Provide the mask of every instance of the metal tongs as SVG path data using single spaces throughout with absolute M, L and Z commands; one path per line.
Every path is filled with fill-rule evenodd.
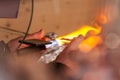
M 56 60 L 56 59 L 64 49 L 65 49 L 66 45 L 62 45 L 56 40 L 56 36 L 55 35 L 57 34 L 52 35 L 54 36 L 50 36 L 55 38 L 51 38 L 51 42 L 50 40 L 51 44 L 47 44 L 46 46 L 46 50 L 44 54 L 39 58 L 38 62 L 42 62 L 47 64 Z M 69 39 L 65 39 L 63 40 L 67 40 Z M 50 32 L 49 34 L 51 34 Z
M 41 57 L 39 58 L 38 62 L 42 62 L 47 64 L 54 61 L 55 59 L 56 61 L 56 59 L 61 52 L 63 51 L 66 46 L 67 45 L 62 45 L 56 40 L 57 36 L 57 34 L 53 32 L 51 32 L 47 33 L 44 37 L 50 39 L 47 41 L 40 40 L 34 39 L 27 40 L 21 41 L 18 42 L 32 46 L 38 47 L 42 50 L 46 50 L 45 51 Z M 65 41 L 69 39 L 63 39 Z

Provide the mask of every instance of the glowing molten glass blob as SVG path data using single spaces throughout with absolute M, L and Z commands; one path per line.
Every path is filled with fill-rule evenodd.
M 91 50 L 99 44 L 103 43 L 102 42 L 102 38 L 97 34 L 100 34 L 102 29 L 102 27 L 97 25 L 94 26 L 96 27 L 88 26 L 90 25 L 86 25 L 84 26 L 83 26 L 79 29 L 67 35 L 57 38 L 57 40 L 60 44 L 64 44 L 64 41 L 60 39 L 63 39 L 61 38 L 69 39 L 73 39 L 73 38 L 78 36 L 81 35 L 85 37 L 86 37 L 87 33 L 90 31 L 92 31 L 94 35 L 90 35 L 89 37 L 82 41 L 84 42 L 80 43 L 80 49 L 82 52 L 86 52 L 85 53 L 90 51 Z M 66 41 L 69 42 L 71 41 Z

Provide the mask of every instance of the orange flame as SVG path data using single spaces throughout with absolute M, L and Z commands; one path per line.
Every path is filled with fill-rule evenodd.
M 87 53 L 97 46 L 98 45 L 102 43 L 102 38 L 99 36 L 90 36 L 90 37 L 84 40 L 80 45 L 80 50 L 85 53 Z
M 61 40 L 62 38 L 73 39 L 73 38 L 78 36 L 81 35 L 85 37 L 89 31 L 93 31 L 95 35 L 100 34 L 100 33 L 102 29 L 100 26 L 98 26 L 95 28 L 91 26 L 87 25 L 85 26 L 83 26 L 79 29 L 67 35 L 57 38 L 57 40 L 60 44 L 64 44 L 65 43 Z M 84 40 L 80 45 L 80 47 L 81 51 L 86 52 L 88 52 L 97 45 L 101 43 L 102 41 L 101 37 L 99 36 L 90 36 L 90 37 Z M 69 42 L 68 40 L 67 42 Z
M 83 26 L 79 29 L 69 34 L 58 38 L 59 39 L 65 38 L 69 39 L 73 39 L 73 38 L 78 36 L 81 35 L 85 37 L 88 32 L 90 31 L 94 31 L 95 34 L 99 34 L 100 33 L 102 28 L 100 27 L 95 28 L 91 26 L 87 25 L 85 26 Z
M 78 36 L 81 35 L 85 37 L 89 31 L 93 31 L 94 32 L 94 36 L 92 35 L 90 36 L 81 43 L 80 44 L 80 49 L 82 52 L 86 52 L 86 53 L 92 50 L 93 48 L 102 43 L 102 39 L 100 35 L 97 35 L 101 33 L 102 29 L 102 27 L 98 24 L 106 24 L 108 21 L 106 16 L 101 14 L 102 15 L 99 15 L 96 21 L 97 23 L 94 24 L 95 27 L 87 25 L 83 26 L 77 30 L 67 35 L 57 38 L 57 41 L 61 44 L 65 44 L 65 42 L 61 40 L 62 38 L 69 39 L 73 39 L 73 38 Z M 69 41 L 68 41 L 66 42 L 71 42 Z

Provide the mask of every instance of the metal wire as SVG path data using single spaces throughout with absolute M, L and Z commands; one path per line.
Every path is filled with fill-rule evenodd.
M 23 35 L 23 34 L 27 34 L 24 32 L 20 31 L 8 28 L 4 27 L 0 27 L 1 29 L 11 31 L 17 33 L 19 33 Z
M 31 15 L 28 27 L 24 37 L 23 38 L 23 42 L 25 40 L 27 36 L 30 29 L 33 18 L 34 10 L 34 0 L 32 0 L 31 13 Z M 18 49 L 21 47 L 22 43 L 20 43 L 18 47 Z

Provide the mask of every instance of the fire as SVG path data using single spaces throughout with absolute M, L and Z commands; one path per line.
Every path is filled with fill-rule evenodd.
M 87 53 L 97 46 L 98 45 L 102 43 L 102 40 L 101 36 L 90 36 L 90 37 L 84 40 L 80 45 L 80 50 L 85 53 Z
M 102 37 L 98 34 L 100 34 L 102 30 L 102 26 L 99 25 L 103 24 L 101 25 L 106 24 L 108 23 L 108 19 L 106 15 L 105 14 L 101 14 L 96 18 L 96 22 L 92 25 L 94 26 L 86 25 L 85 25 L 81 27 L 77 30 L 69 34 L 62 36 L 58 38 L 57 39 L 58 42 L 62 45 L 66 43 L 69 43 L 72 38 L 73 40 L 73 38 L 78 36 L 81 35 L 85 37 L 86 37 L 87 33 L 90 31 L 94 32 L 92 34 L 94 35 L 91 35 L 87 38 L 84 40 L 82 41 L 84 42 L 80 43 L 80 50 L 83 52 L 89 52 L 90 51 L 98 45 L 102 43 Z M 67 40 L 67 41 L 62 40 L 63 38 Z
M 88 32 L 90 31 L 94 31 L 95 34 L 99 34 L 101 31 L 101 27 L 94 28 L 94 27 L 88 25 L 84 25 L 86 26 L 83 26 L 79 29 L 69 34 L 58 38 L 59 39 L 65 38 L 69 39 L 73 39 L 73 38 L 78 36 L 81 35 L 85 37 Z
M 104 14 L 100 14 L 98 17 L 98 22 L 102 24 L 104 24 L 108 23 L 108 17 Z
M 97 25 L 96 27 L 91 26 L 87 25 L 86 25 L 84 26 L 83 26 L 79 29 L 67 35 L 57 38 L 57 40 L 60 44 L 64 44 L 64 41 L 60 39 L 63 39 L 61 38 L 69 39 L 73 39 L 73 38 L 78 36 L 81 35 L 85 37 L 89 31 L 93 31 L 94 35 L 95 36 L 91 36 L 84 40 L 80 45 L 80 47 L 81 51 L 86 52 L 88 52 L 89 51 L 97 45 L 101 43 L 102 43 L 102 38 L 99 36 L 97 35 L 101 33 L 102 27 Z M 69 42 L 71 41 L 66 41 Z

